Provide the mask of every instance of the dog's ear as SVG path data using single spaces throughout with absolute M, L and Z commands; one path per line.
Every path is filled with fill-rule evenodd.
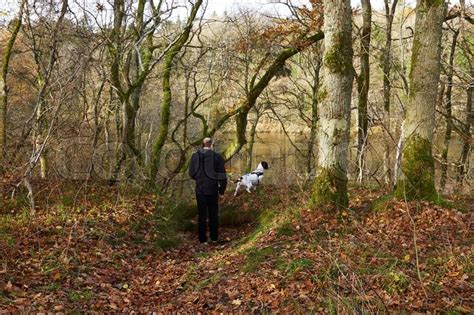
M 268 163 L 266 161 L 262 161 L 261 164 L 262 166 L 265 170 L 268 169 Z

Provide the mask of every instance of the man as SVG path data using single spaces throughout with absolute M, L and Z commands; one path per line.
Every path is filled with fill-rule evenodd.
M 227 178 L 224 159 L 212 149 L 212 138 L 205 138 L 203 141 L 203 148 L 193 154 L 191 160 L 189 170 L 189 176 L 196 181 L 196 185 L 195 189 L 198 209 L 198 235 L 200 243 L 207 243 L 207 234 L 206 221 L 209 216 L 209 221 L 210 239 L 215 243 L 218 239 L 218 194 L 223 195 L 225 191 L 227 183 Z

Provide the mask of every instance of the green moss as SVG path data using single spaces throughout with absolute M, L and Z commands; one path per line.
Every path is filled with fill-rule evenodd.
M 384 281 L 383 286 L 386 291 L 390 293 L 398 292 L 403 293 L 407 289 L 409 285 L 409 281 L 407 277 L 403 272 L 391 271 L 389 273 L 384 276 Z
M 256 228 L 249 234 L 241 239 L 240 244 L 241 245 L 243 245 L 249 242 L 251 242 L 258 238 L 264 231 L 268 231 L 271 227 L 277 217 L 277 213 L 271 209 L 266 209 L 259 213 L 257 219 L 258 224 Z
M 68 294 L 68 299 L 72 302 L 81 302 L 90 300 L 93 298 L 93 294 L 92 291 L 88 290 L 84 290 L 86 291 L 73 291 Z
M 51 283 L 50 283 L 46 286 L 43 288 L 49 292 L 55 292 L 61 289 L 61 285 L 59 283 L 53 282 Z
M 276 234 L 277 237 L 291 236 L 295 234 L 296 232 L 291 223 L 285 223 L 277 229 Z
M 245 272 L 255 272 L 258 268 L 261 263 L 268 260 L 268 259 L 276 254 L 276 249 L 273 247 L 265 247 L 263 248 L 255 248 L 248 251 L 247 256 L 246 262 L 243 268 L 244 273 Z
M 439 202 L 439 196 L 436 191 L 434 181 L 434 160 L 431 151 L 431 142 L 418 136 L 415 136 L 408 140 L 403 150 L 402 165 L 403 178 L 398 182 L 394 192 L 395 198 L 410 200 L 424 200 L 436 202 Z
M 311 197 L 311 201 L 313 205 L 318 206 L 325 205 L 329 205 L 339 209 L 348 207 L 347 179 L 343 179 L 343 174 L 338 174 L 341 173 L 334 170 L 321 168 L 313 183 L 313 192 Z
M 66 207 L 68 207 L 73 206 L 75 201 L 73 197 L 67 195 L 63 195 L 61 198 L 61 204 Z
M 217 283 L 221 278 L 222 277 L 218 274 L 214 274 L 209 278 L 207 278 L 199 282 L 194 289 L 195 291 L 199 291 L 206 287 Z
M 302 270 L 308 269 L 314 265 L 314 261 L 304 258 L 299 258 L 301 259 L 296 259 L 285 265 L 285 270 L 286 272 L 288 277 L 291 277 L 296 273 Z
M 328 69 L 333 73 L 345 74 L 349 72 L 353 72 L 352 55 L 351 36 L 341 32 L 337 33 L 333 36 L 333 45 L 325 52 L 324 57 L 324 66 Z

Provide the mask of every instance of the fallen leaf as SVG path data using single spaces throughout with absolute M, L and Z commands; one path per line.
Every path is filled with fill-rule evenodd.
M 54 308 L 55 311 L 60 311 L 64 309 L 64 306 L 62 305 L 56 305 Z
M 61 273 L 57 270 L 53 272 L 52 276 L 53 280 L 57 281 L 58 280 L 61 278 Z
M 243 303 L 242 302 L 240 299 L 236 299 L 232 301 L 231 304 L 238 306 L 239 306 Z
M 12 281 L 7 281 L 9 282 L 5 285 L 4 290 L 6 292 L 11 292 L 13 287 L 12 283 L 10 282 Z

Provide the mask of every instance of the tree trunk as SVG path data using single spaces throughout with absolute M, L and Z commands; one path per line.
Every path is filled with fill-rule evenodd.
M 347 182 L 347 162 L 349 141 L 351 96 L 354 73 L 352 62 L 353 53 L 352 49 L 351 20 L 351 9 L 349 0 L 324 0 L 324 35 L 323 75 L 322 86 L 319 93 L 319 98 L 321 105 L 319 112 L 319 121 L 320 125 L 318 137 L 318 172 L 313 185 L 312 199 L 315 205 L 329 204 L 337 208 L 343 208 L 348 206 Z
M 3 172 L 5 159 L 6 155 L 6 141 L 7 119 L 8 97 L 7 77 L 9 68 L 9 63 L 11 58 L 13 47 L 22 24 L 23 10 L 26 0 L 23 0 L 20 5 L 20 10 L 17 19 L 13 22 L 12 33 L 6 45 L 2 60 L 2 66 L 0 74 L 0 173 Z
M 406 111 L 406 119 L 402 133 L 404 146 L 402 150 L 401 174 L 395 187 L 395 196 L 409 200 L 437 200 L 438 196 L 435 188 L 434 173 L 434 160 L 432 154 L 432 143 L 434 130 L 435 114 L 440 68 L 440 61 L 442 26 L 445 14 L 445 0 L 418 0 L 416 10 L 415 31 L 411 58 L 410 87 Z
M 35 150 L 43 145 L 44 138 L 44 134 L 45 134 L 48 128 L 46 118 L 44 111 L 45 104 L 45 100 L 43 99 L 38 107 L 36 115 L 36 123 L 38 130 L 35 141 L 36 145 Z M 40 175 L 42 179 L 46 179 L 48 175 L 48 168 L 47 155 L 48 151 L 45 147 L 41 152 L 40 159 Z
M 442 163 L 441 167 L 441 171 L 440 188 L 444 189 L 446 184 L 448 165 L 448 158 L 449 146 L 451 138 L 452 128 L 452 90 L 453 84 L 454 62 L 454 58 L 458 35 L 460 31 L 456 30 L 453 34 L 450 52 L 447 73 L 447 83 L 445 101 L 445 108 L 446 128 L 444 140 L 444 148 L 441 155 Z
M 391 97 L 391 87 L 390 76 L 392 64 L 391 58 L 392 54 L 391 43 L 392 45 L 392 34 L 393 20 L 398 0 L 394 0 L 390 8 L 388 0 L 385 0 L 385 29 L 386 37 L 382 60 L 383 76 L 383 94 L 384 112 L 383 123 L 385 128 L 384 137 L 384 178 L 385 184 L 391 187 L 393 180 L 391 166 L 390 168 L 391 145 L 392 139 L 390 135 L 391 129 L 390 109 Z
M 471 128 L 474 122 L 474 114 L 472 106 L 474 86 L 474 67 L 471 63 L 470 68 L 470 73 L 471 81 L 467 90 L 466 111 L 466 119 L 464 127 L 464 132 L 465 136 L 463 142 L 462 153 L 461 153 L 459 169 L 458 176 L 458 182 L 462 183 L 468 171 L 469 167 L 469 156 L 472 149 L 472 141 Z
M 257 109 L 256 112 L 256 116 L 250 132 L 250 140 L 248 144 L 247 157 L 247 166 L 246 164 L 245 172 L 247 173 L 252 171 L 252 167 L 253 151 L 255 141 L 256 131 L 261 114 Z
M 178 39 L 166 54 L 164 58 L 162 81 L 162 87 L 163 93 L 161 105 L 161 112 L 159 132 L 158 137 L 153 146 L 151 172 L 151 180 L 154 184 L 159 168 L 162 150 L 168 136 L 171 110 L 171 102 L 172 96 L 170 81 L 173 62 L 175 57 L 186 43 L 191 32 L 193 22 L 201 5 L 204 0 L 197 0 L 193 6 L 185 27 L 183 31 Z
M 308 145 L 307 170 L 308 175 L 308 179 L 313 177 L 313 173 L 314 149 L 317 135 L 318 115 L 318 96 L 320 76 L 320 72 L 321 64 L 320 60 L 316 60 L 314 70 L 314 79 L 312 88 L 311 101 L 311 120 L 310 133 Z
M 371 32 L 371 7 L 370 0 L 361 0 L 362 8 L 362 14 L 363 20 L 361 41 L 360 48 L 360 58 L 361 68 L 360 73 L 357 79 L 359 96 L 358 101 L 358 133 L 357 156 L 357 164 L 359 181 L 362 181 L 365 167 L 365 162 L 364 149 L 366 145 L 368 125 L 367 113 L 368 95 L 370 79 L 370 71 L 369 56 Z

